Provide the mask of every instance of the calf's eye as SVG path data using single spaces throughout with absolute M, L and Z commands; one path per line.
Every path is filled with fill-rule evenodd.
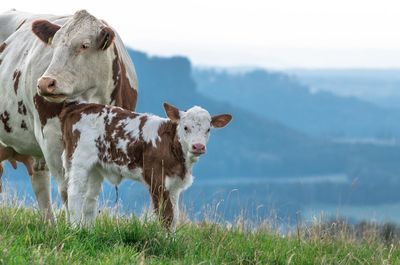
M 185 125 L 184 129 L 187 133 L 188 130 L 188 127 L 186 126 Z

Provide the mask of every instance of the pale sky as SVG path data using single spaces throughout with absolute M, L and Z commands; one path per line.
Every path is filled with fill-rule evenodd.
M 400 0 L 336 0 L 332 1 L 318 0 L 247 0 L 243 1 L 229 0 L 162 0 L 122 1 L 46 0 L 42 1 L 2 0 L 0 12 L 13 8 L 20 10 L 38 13 L 71 14 L 80 9 L 86 9 L 96 17 L 104 19 L 117 30 L 127 45 L 153 55 L 187 55 L 195 65 L 210 66 L 257 66 L 273 68 L 291 68 L 306 67 L 310 68 L 374 67 L 385 68 L 400 67 Z

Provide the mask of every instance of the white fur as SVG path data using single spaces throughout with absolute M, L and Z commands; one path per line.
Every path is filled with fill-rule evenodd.
M 191 168 L 194 163 L 199 159 L 191 153 L 193 144 L 201 144 L 206 145 L 208 141 L 209 137 L 209 130 L 211 126 L 211 115 L 205 109 L 195 106 L 185 112 L 180 111 L 180 119 L 177 128 L 177 132 L 179 140 L 182 146 L 183 151 L 186 155 L 186 164 L 187 168 Z M 189 129 L 189 133 L 184 130 L 185 126 Z
M 121 126 L 123 126 L 127 132 L 128 131 L 129 131 L 129 135 L 134 139 L 138 139 L 140 135 L 139 127 L 140 125 L 140 117 L 137 117 L 133 119 L 129 118 L 125 120 L 120 121 Z
M 143 139 L 147 142 L 151 142 L 154 147 L 156 147 L 156 143 L 158 139 L 160 142 L 160 138 L 158 134 L 159 126 L 160 128 L 161 124 L 166 122 L 167 120 L 164 118 L 152 115 L 147 117 L 148 118 L 142 130 L 142 135 Z
M 185 190 L 192 185 L 193 181 L 193 177 L 190 173 L 190 175 L 186 175 L 183 179 L 179 176 L 176 176 L 172 177 L 166 176 L 165 183 L 165 187 L 169 192 L 170 198 L 173 208 L 173 222 L 171 225 L 173 229 L 175 228 L 177 223 L 179 219 L 180 212 L 179 205 L 179 201 L 180 193 Z

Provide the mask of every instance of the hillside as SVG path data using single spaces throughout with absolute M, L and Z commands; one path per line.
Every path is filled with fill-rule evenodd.
M 397 228 L 389 224 L 382 229 L 372 224 L 363 223 L 356 231 L 338 222 L 335 226 L 325 226 L 319 223 L 309 227 L 298 226 L 298 233 L 290 234 L 284 237 L 271 227 L 267 221 L 252 231 L 247 231 L 244 221 L 240 221 L 230 227 L 205 222 L 200 224 L 186 222 L 180 225 L 175 234 L 170 234 L 154 222 L 141 222 L 136 218 L 112 217 L 106 213 L 102 213 L 93 229 L 73 229 L 59 216 L 59 222 L 53 226 L 43 223 L 37 212 L 20 207 L 0 205 L 0 264 L 7 264 L 202 264 L 332 264 L 398 264 L 400 260 L 400 249 L 392 232 Z
M 400 69 L 297 69 L 288 71 L 293 75 L 302 83 L 316 91 L 328 91 L 338 95 L 351 96 L 355 96 L 359 98 L 373 103 L 379 106 L 400 110 L 400 92 L 399 88 L 400 84 Z
M 342 78 L 338 80 L 334 74 L 318 76 L 318 70 L 307 75 L 307 71 L 300 71 L 296 72 L 301 80 L 282 72 L 271 72 L 263 70 L 253 70 L 249 72 L 232 74 L 224 71 L 194 69 L 193 75 L 198 85 L 198 90 L 203 94 L 209 97 L 232 104 L 261 115 L 266 118 L 272 119 L 304 133 L 320 137 L 337 138 L 383 138 L 400 137 L 400 111 L 396 109 L 386 109 L 365 101 L 360 100 L 354 97 L 342 97 L 327 91 L 326 87 L 329 83 L 329 90 L 333 92 L 333 87 L 338 86 L 335 90 L 340 91 L 346 89 L 355 93 L 359 93 L 360 87 L 368 81 L 361 82 L 365 77 L 347 79 L 343 77 L 346 73 L 342 72 Z M 372 82 L 367 87 L 375 86 L 375 90 L 379 90 L 378 84 Z M 313 84 L 312 88 L 318 92 L 313 93 L 306 84 Z M 318 90 L 319 85 L 325 85 L 324 89 Z
M 206 97 L 197 92 L 195 82 L 192 76 L 192 68 L 188 59 L 183 57 L 162 58 L 158 57 L 150 57 L 143 53 L 130 50 L 130 54 L 134 61 L 139 79 L 139 94 L 138 111 L 152 112 L 161 115 L 165 115 L 162 106 L 163 101 L 167 101 L 183 109 L 189 108 L 193 105 L 199 105 L 206 108 L 212 113 L 231 113 L 234 118 L 232 123 L 225 129 L 212 132 L 208 148 L 209 152 L 199 163 L 195 170 L 199 175 L 211 177 L 248 176 L 268 176 L 299 174 L 317 174 L 329 172 L 343 171 L 344 161 L 332 159 L 331 145 L 311 138 L 305 135 L 264 117 L 226 103 Z M 319 167 L 313 167 L 318 160 Z M 302 150 L 310 150 L 306 155 Z

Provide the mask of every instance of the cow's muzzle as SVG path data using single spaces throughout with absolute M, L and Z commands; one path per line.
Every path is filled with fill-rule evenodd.
M 55 79 L 48 77 L 40 77 L 37 83 L 38 90 L 40 94 L 54 94 L 54 93 L 56 89 L 56 83 L 57 83 Z

